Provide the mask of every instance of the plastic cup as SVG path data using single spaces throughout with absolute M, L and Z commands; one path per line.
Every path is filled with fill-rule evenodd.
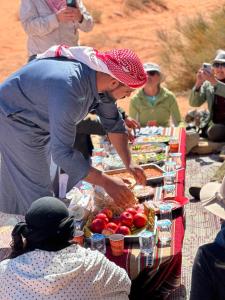
M 171 138 L 169 144 L 169 152 L 173 152 L 172 153 L 180 151 L 179 150 L 179 142 L 177 138 Z
M 176 169 L 182 168 L 181 167 L 181 161 L 182 153 L 178 152 L 174 152 L 176 153 L 169 153 L 169 157 L 173 160 L 171 161 L 174 161 L 176 165 Z
M 172 172 L 176 170 L 176 162 L 174 161 L 166 161 L 164 165 L 165 171 L 168 172 Z
M 145 255 L 151 255 L 153 253 L 154 247 L 154 242 L 155 244 L 154 237 L 154 233 L 149 231 L 144 231 L 139 235 L 139 239 L 140 251 Z
M 176 187 L 175 184 L 171 184 L 173 185 L 164 185 L 163 188 L 164 194 L 164 198 L 168 198 L 169 196 L 169 198 L 173 197 L 171 198 L 175 197 L 175 191 Z
M 172 205 L 168 203 L 163 203 L 159 205 L 160 216 L 160 220 L 167 219 L 172 220 Z
M 84 232 L 80 230 L 76 230 L 74 234 L 72 242 L 73 240 L 73 242 L 78 244 L 82 246 L 83 246 L 84 242 Z
M 172 222 L 170 220 L 166 219 L 165 220 L 161 220 L 157 221 L 158 237 L 159 244 L 161 247 L 168 246 L 171 244 L 171 230 Z
M 120 234 L 113 234 L 109 236 L 110 244 L 112 252 L 112 255 L 115 256 L 119 256 L 123 255 L 124 249 L 124 235 Z
M 91 238 L 91 249 L 93 250 L 97 250 L 104 254 L 106 253 L 106 249 L 105 236 L 103 234 L 99 234 L 95 233 L 97 234 L 93 234 Z
M 164 181 L 164 185 L 171 185 L 175 184 L 176 176 L 176 172 L 174 171 L 170 172 L 167 172 L 163 173 Z

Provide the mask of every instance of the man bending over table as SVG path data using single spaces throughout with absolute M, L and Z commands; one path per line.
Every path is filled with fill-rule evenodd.
M 122 180 L 110 177 L 91 166 L 81 153 L 73 148 L 74 141 L 76 136 L 76 126 L 90 111 L 95 110 L 108 134 L 109 138 L 123 161 L 125 166 L 140 184 L 145 184 L 145 175 L 141 168 L 132 164 L 131 157 L 128 146 L 128 139 L 123 121 L 117 109 L 115 102 L 109 99 L 100 100 L 99 93 L 107 92 L 116 100 L 130 95 L 133 90 L 145 84 L 147 77 L 141 62 L 134 52 L 128 49 L 121 49 L 101 52 L 89 47 L 74 47 L 54 46 L 12 75 L 0 86 L 0 149 L 1 153 L 0 186 L 0 211 L 17 214 L 24 214 L 34 200 L 40 197 L 53 195 L 49 169 L 51 154 L 55 163 L 69 175 L 68 189 L 72 188 L 79 180 L 83 179 L 89 182 L 103 187 L 119 206 L 125 206 L 134 200 L 134 196 Z

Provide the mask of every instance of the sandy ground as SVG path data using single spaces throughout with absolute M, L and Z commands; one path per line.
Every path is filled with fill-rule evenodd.
M 156 31 L 163 30 L 173 31 L 176 18 L 182 21 L 189 17 L 194 17 L 197 13 L 201 13 L 205 16 L 219 7 L 221 7 L 221 1 L 217 0 L 165 0 L 167 9 L 161 8 L 152 4 L 151 7 L 143 11 L 127 11 L 124 0 L 116 0 L 112 1 L 106 0 L 97 1 L 89 0 L 83 0 L 92 13 L 99 16 L 101 23 L 97 24 L 92 32 L 88 33 L 81 33 L 80 39 L 82 45 L 89 45 L 101 49 L 108 49 L 114 47 L 121 47 L 132 48 L 141 57 L 143 61 L 154 61 L 160 63 L 159 52 L 160 46 Z M 27 58 L 26 51 L 26 36 L 21 26 L 19 19 L 19 0 L 0 1 L 0 9 L 1 13 L 0 24 L 1 31 L 0 34 L 1 52 L 0 61 L 0 81 L 4 80 L 6 77 L 25 63 Z M 187 100 L 187 95 L 183 96 L 178 96 L 178 100 L 183 116 L 189 108 Z M 120 104 L 127 110 L 129 103 L 129 99 L 122 100 Z

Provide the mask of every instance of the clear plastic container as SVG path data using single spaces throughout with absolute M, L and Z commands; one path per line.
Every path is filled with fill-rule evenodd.
M 181 157 L 182 159 L 182 153 L 178 152 L 174 152 L 176 153 L 169 153 L 169 156 L 173 162 L 175 162 L 176 166 L 176 170 L 177 169 L 181 168 L 182 164 Z
M 171 232 L 172 224 L 171 220 L 165 219 L 166 220 L 161 220 L 157 221 L 158 239 L 159 245 L 162 247 L 166 246 L 170 246 L 172 237 Z
M 160 220 L 168 219 L 172 221 L 172 205 L 168 203 L 163 203 L 159 205 L 160 216 Z
M 93 234 L 91 238 L 91 249 L 93 250 L 97 250 L 104 254 L 106 253 L 106 247 L 105 236 L 102 234 L 101 234 L 95 233 L 97 234 Z
M 164 165 L 165 172 L 172 172 L 176 171 L 176 162 L 171 160 L 167 161 L 166 161 Z
M 170 172 L 167 172 L 163 173 L 164 181 L 164 185 L 171 185 L 175 184 L 176 176 L 176 172 L 174 171 Z

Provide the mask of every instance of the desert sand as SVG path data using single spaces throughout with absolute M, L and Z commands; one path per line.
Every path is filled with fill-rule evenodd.
M 135 10 L 128 12 L 123 0 L 116 0 L 112 1 L 106 0 L 100 0 L 96 1 L 90 0 L 83 0 L 84 2 L 91 11 L 99 16 L 100 22 L 96 24 L 93 31 L 89 33 L 81 33 L 80 38 L 81 45 L 93 46 L 99 49 L 120 48 L 124 47 L 131 48 L 140 56 L 143 61 L 152 61 L 160 63 L 159 50 L 160 46 L 156 31 L 163 30 L 173 31 L 176 18 L 185 22 L 187 17 L 191 18 L 200 13 L 207 17 L 212 12 L 221 6 L 221 1 L 217 0 L 165 0 L 167 9 L 152 4 L 151 7 L 147 8 L 143 11 Z M 0 26 L 1 30 L 0 35 L 1 50 L 0 65 L 0 82 L 21 66 L 26 63 L 27 58 L 26 47 L 26 36 L 20 23 L 19 16 L 19 0 L 11 0 L 9 1 L 1 1 L 0 6 L 1 15 L 0 22 Z M 179 104 L 183 115 L 189 108 L 186 96 L 178 96 Z M 120 100 L 120 104 L 127 110 L 129 99 Z

